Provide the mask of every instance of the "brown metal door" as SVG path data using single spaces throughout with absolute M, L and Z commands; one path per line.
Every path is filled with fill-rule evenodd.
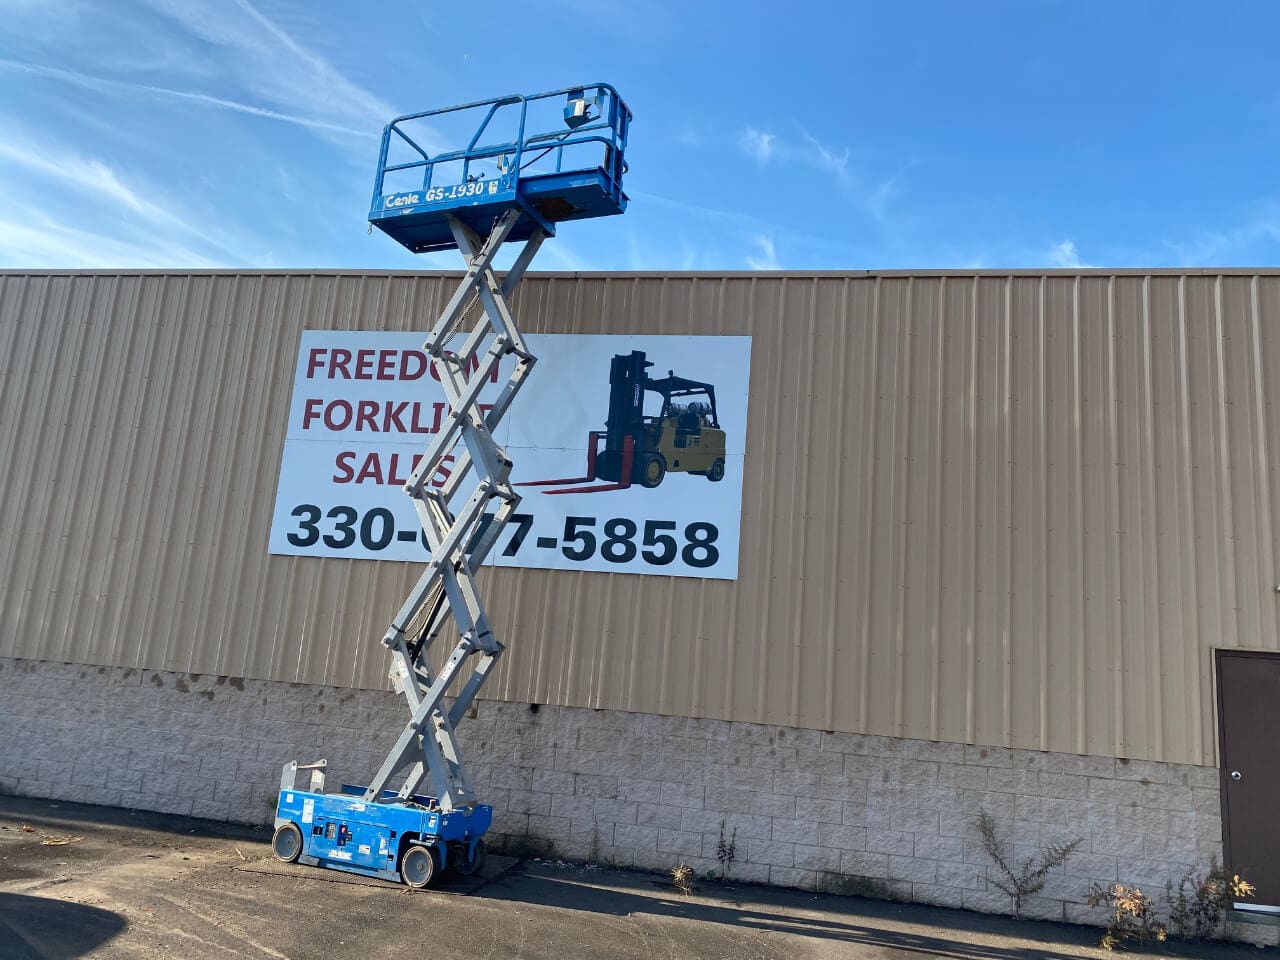
M 1257 892 L 1252 904 L 1280 907 L 1280 763 L 1280 655 L 1226 651 L 1218 651 L 1218 671 L 1223 804 L 1226 865 L 1230 870 L 1256 886 Z

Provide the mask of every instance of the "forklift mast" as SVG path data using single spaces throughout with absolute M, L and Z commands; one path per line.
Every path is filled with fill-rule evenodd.
M 634 439 L 643 428 L 644 394 L 650 382 L 646 370 L 653 365 L 641 350 L 613 357 L 610 369 L 610 391 L 605 436 L 605 448 L 599 458 L 600 477 L 619 480 L 625 441 L 628 436 Z

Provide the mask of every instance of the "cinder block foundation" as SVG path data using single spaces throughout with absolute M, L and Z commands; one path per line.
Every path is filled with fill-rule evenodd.
M 726 871 L 723 853 L 732 848 L 728 875 L 739 880 L 874 896 L 993 912 L 1011 912 L 1010 901 L 988 881 L 996 874 L 976 832 L 977 816 L 985 809 L 1020 860 L 1053 841 L 1082 838 L 1082 848 L 1023 909 L 1038 918 L 1098 924 L 1102 914 L 1086 904 L 1092 884 L 1121 881 L 1161 895 L 1167 882 L 1222 856 L 1218 774 L 1214 768 L 837 733 L 755 724 L 485 701 L 459 733 L 480 796 L 496 810 L 491 842 L 511 851 L 664 871 L 682 861 L 701 873 Z M 271 822 L 282 762 L 328 758 L 332 782 L 366 783 L 407 718 L 403 702 L 393 693 L 0 658 L 0 791 L 258 824 Z M 1248 926 L 1243 935 L 1274 944 L 1277 928 Z

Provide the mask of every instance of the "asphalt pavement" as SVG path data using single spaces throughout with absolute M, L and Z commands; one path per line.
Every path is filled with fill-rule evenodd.
M 683 895 L 663 876 L 493 856 L 482 875 L 418 893 L 397 885 L 271 860 L 268 832 L 190 819 L 64 803 L 0 797 L 0 956 L 6 960 L 134 959 L 138 958 L 316 960 L 537 958 L 582 960 L 832 960 L 918 960 L 927 956 L 963 960 L 1058 960 L 1113 956 L 1097 948 L 1100 931 L 1084 927 L 991 917 L 967 912 L 752 886 L 701 882 L 692 895 Z M 1237 945 L 1202 945 L 1127 956 L 1264 957 L 1277 954 Z

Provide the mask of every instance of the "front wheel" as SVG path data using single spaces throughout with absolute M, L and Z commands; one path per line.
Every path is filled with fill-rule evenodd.
M 300 829 L 294 823 L 286 823 L 275 830 L 272 840 L 271 845 L 274 856 L 279 860 L 286 863 L 296 862 L 302 851 L 303 841 Z
M 667 465 L 664 457 L 660 454 L 651 454 L 642 464 L 641 483 L 646 488 L 655 488 L 660 485 L 667 471 Z
M 428 886 L 435 877 L 438 866 L 437 856 L 433 849 L 415 845 L 408 848 L 403 855 L 400 864 L 400 875 L 406 885 L 414 889 L 422 889 Z
M 722 480 L 725 474 L 725 461 L 721 458 L 717 458 L 706 473 L 707 478 L 713 482 L 718 482 Z
M 485 862 L 486 851 L 484 839 L 479 839 L 476 844 L 474 855 L 469 861 L 465 858 L 466 847 L 463 845 L 456 863 L 456 870 L 459 875 L 468 877 L 479 873 Z

